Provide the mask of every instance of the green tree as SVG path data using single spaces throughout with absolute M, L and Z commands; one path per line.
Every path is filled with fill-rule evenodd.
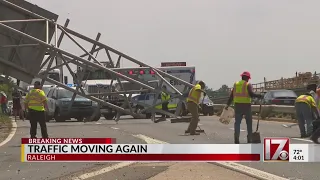
M 224 84 L 224 85 L 221 86 L 218 90 L 214 91 L 213 92 L 214 96 L 213 94 L 214 98 L 217 98 L 229 96 L 229 88 L 228 86 Z
M 7 94 L 8 99 L 12 99 L 11 94 L 12 96 L 13 87 L 14 83 L 12 79 L 13 78 L 9 78 L 9 82 L 7 82 L 3 81 L 0 85 L 0 91 L 2 91 Z

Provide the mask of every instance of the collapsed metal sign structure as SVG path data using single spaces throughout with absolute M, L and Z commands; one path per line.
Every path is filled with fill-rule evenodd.
M 164 83 L 176 92 L 174 93 L 167 91 L 171 96 L 170 100 L 174 98 L 184 99 L 183 94 L 167 81 L 171 79 L 184 85 L 186 91 L 194 85 L 189 83 L 160 70 L 135 59 L 98 41 L 101 35 L 99 32 L 96 39 L 92 39 L 68 28 L 69 20 L 63 25 L 57 24 L 58 15 L 57 15 L 25 1 L 4 0 L 0 0 L 0 55 L 0 73 L 30 83 L 34 77 L 42 78 L 42 84 L 46 81 L 68 90 L 74 93 L 72 103 L 77 94 L 117 110 L 117 116 L 116 120 L 119 120 L 121 114 L 129 114 L 136 118 L 141 118 L 145 117 L 144 115 L 134 112 L 130 105 L 130 101 L 145 107 L 140 113 L 151 110 L 154 118 L 154 113 L 159 112 L 177 118 L 178 113 L 174 114 L 157 109 L 154 107 L 164 102 L 157 103 L 157 98 L 155 98 L 152 105 L 148 105 L 131 99 L 131 95 L 126 96 L 135 92 L 145 92 L 145 90 L 137 91 L 127 91 L 120 82 L 124 80 L 137 84 L 148 91 L 156 94 L 155 97 L 159 96 L 162 91 L 161 88 Z M 66 66 L 76 83 L 79 84 L 83 81 L 84 75 L 76 76 L 70 66 L 71 64 L 93 71 L 98 69 L 111 74 L 121 87 L 121 90 L 117 92 L 108 92 L 93 94 L 86 94 L 82 87 L 78 86 L 74 89 L 58 81 L 48 78 L 47 74 L 50 70 Z M 130 68 L 120 68 L 120 60 L 125 60 L 130 61 L 140 66 L 139 69 L 152 70 L 160 80 L 158 87 L 152 87 L 145 81 L 136 77 L 128 76 L 125 72 Z M 118 106 L 96 97 L 100 95 L 121 95 L 125 100 L 124 106 Z M 65 35 L 75 45 L 75 49 L 83 51 L 82 55 L 59 48 Z M 106 56 L 100 59 L 93 55 L 101 50 L 105 52 Z M 89 44 L 93 47 L 89 51 L 85 49 L 83 43 Z M 110 62 L 108 67 L 100 63 L 106 59 Z M 39 72 L 44 66 L 48 67 L 45 71 Z M 44 60 L 45 54 L 49 54 L 49 57 Z M 117 59 L 113 59 L 111 54 L 116 55 Z M 128 110 L 124 107 L 129 105 Z M 57 64 L 53 65 L 54 60 Z

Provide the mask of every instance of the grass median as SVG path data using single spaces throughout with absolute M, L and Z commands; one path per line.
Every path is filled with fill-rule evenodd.
M 11 131 L 12 127 L 12 122 L 9 116 L 8 116 L 1 114 L 0 115 L 0 143 L 6 139 Z

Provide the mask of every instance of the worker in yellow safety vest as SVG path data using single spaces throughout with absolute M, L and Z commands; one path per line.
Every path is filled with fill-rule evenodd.
M 312 124 L 313 126 L 313 132 L 310 139 L 315 143 L 319 144 L 319 141 L 318 141 L 320 137 L 320 120 L 318 116 L 315 121 L 314 120 Z M 320 90 L 319 86 L 316 90 L 316 94 L 315 103 L 317 107 L 318 113 L 319 116 L 320 110 Z
M 252 78 L 249 72 L 246 71 L 241 74 L 242 80 L 239 81 L 235 83 L 234 84 L 233 88 L 226 106 L 225 109 L 229 109 L 228 108 L 233 101 L 234 103 L 235 114 L 234 133 L 234 143 L 239 145 L 240 127 L 243 116 L 245 116 L 247 128 L 247 142 L 250 143 L 252 142 L 252 119 L 251 102 L 251 98 L 256 97 L 260 99 L 263 97 L 261 94 L 257 94 L 253 93 L 252 86 L 248 81 Z
M 25 107 L 28 111 L 28 114 L 31 126 L 30 129 L 30 134 L 31 138 L 36 138 L 37 130 L 37 123 L 39 123 L 41 128 L 42 139 L 43 138 L 48 138 L 48 136 L 45 117 L 45 111 L 48 111 L 47 100 L 47 99 L 43 90 L 41 90 L 41 83 L 37 80 L 34 84 L 34 89 L 30 90 L 25 99 Z
M 318 116 L 319 118 L 318 113 L 317 106 L 315 101 L 311 94 L 309 92 L 302 95 L 300 95 L 295 101 L 295 106 L 298 123 L 300 131 L 301 137 L 302 138 L 310 137 L 312 135 L 313 131 L 313 121 L 317 119 Z M 306 123 L 306 128 L 305 126 Z
M 203 81 L 199 81 L 189 92 L 187 99 L 187 108 L 190 113 L 191 113 L 192 117 L 189 125 L 187 131 L 186 129 L 185 133 L 190 133 L 190 135 L 198 135 L 201 133 L 197 133 L 196 130 L 199 120 L 199 103 L 201 96 L 201 94 L 202 92 L 205 97 L 206 95 L 206 94 L 204 90 L 205 88 L 205 84 Z
M 161 101 L 162 101 L 165 103 L 162 103 L 162 110 L 167 112 L 169 111 L 168 104 L 169 106 L 169 101 L 166 101 L 170 99 L 170 95 L 165 92 L 166 90 L 167 92 L 167 87 L 164 85 L 162 88 L 163 91 L 161 93 Z M 162 118 L 165 118 L 168 117 L 164 114 L 162 114 Z M 165 100 L 166 102 L 164 102 Z

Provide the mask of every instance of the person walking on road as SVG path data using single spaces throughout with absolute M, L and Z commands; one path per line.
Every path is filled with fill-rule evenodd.
M 41 83 L 37 80 L 34 84 L 34 89 L 30 90 L 30 92 L 26 95 L 25 102 L 25 108 L 28 109 L 28 114 L 30 121 L 31 126 L 30 129 L 30 134 L 31 138 L 38 138 L 36 137 L 37 131 L 37 123 L 39 123 L 41 130 L 42 138 L 48 138 L 45 116 L 45 111 L 48 111 L 47 100 L 47 99 L 43 90 L 41 90 Z
M 16 89 L 18 88 L 14 88 L 14 90 L 12 94 L 13 104 L 13 114 L 16 122 L 16 120 L 17 116 L 22 117 L 23 121 L 24 121 L 24 116 L 22 111 L 21 102 L 21 97 L 22 99 L 21 93 Z
M 170 99 L 170 95 L 165 92 L 167 89 L 168 88 L 164 85 L 162 88 L 163 91 L 161 93 L 161 101 L 165 101 Z M 162 110 L 167 112 L 169 111 L 168 107 L 169 101 L 162 103 Z M 162 113 L 162 118 L 165 119 L 166 119 L 167 115 L 163 114 Z
M 200 135 L 200 133 L 197 133 L 196 130 L 199 120 L 199 102 L 201 97 L 201 93 L 203 93 L 203 96 L 206 96 L 206 94 L 204 90 L 205 88 L 205 84 L 203 81 L 199 81 L 189 92 L 189 94 L 187 98 L 187 108 L 190 113 L 191 113 L 192 117 L 189 125 L 187 131 L 186 129 L 185 133 L 190 133 L 190 135 Z
M 240 135 L 240 127 L 243 116 L 245 116 L 247 128 L 247 142 L 250 143 L 252 142 L 252 119 L 251 102 L 251 98 L 257 97 L 256 98 L 262 99 L 263 96 L 260 94 L 256 94 L 253 92 L 252 85 L 248 82 L 251 77 L 250 73 L 246 71 L 241 74 L 242 80 L 239 81 L 235 83 L 231 92 L 229 99 L 225 108 L 226 110 L 230 106 L 233 101 L 234 103 L 235 114 L 234 133 L 234 141 L 235 145 L 240 143 L 239 139 Z
M 295 104 L 296 113 L 299 127 L 301 136 L 301 138 L 311 137 L 313 130 L 313 124 L 312 126 L 313 120 L 315 120 L 317 116 L 318 118 L 318 111 L 315 100 L 314 99 L 310 93 L 311 92 L 309 92 L 302 95 L 301 95 L 296 99 Z M 306 128 L 305 126 L 306 124 Z
M 0 92 L 0 99 L 1 109 L 3 114 L 7 114 L 7 97 L 4 92 Z

